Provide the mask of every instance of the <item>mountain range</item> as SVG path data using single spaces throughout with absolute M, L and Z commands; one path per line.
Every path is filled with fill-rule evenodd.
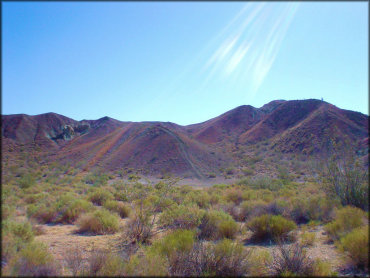
M 87 171 L 99 167 L 109 171 L 114 171 L 122 169 L 137 169 L 148 175 L 154 175 L 166 173 L 197 178 L 205 178 L 210 172 L 218 174 L 227 167 L 240 167 L 240 157 L 248 154 L 257 144 L 266 144 L 265 153 L 278 152 L 285 154 L 300 154 L 310 156 L 321 153 L 326 147 L 329 139 L 350 142 L 359 155 L 368 156 L 368 116 L 361 113 L 342 109 L 321 100 L 309 99 L 288 101 L 280 100 L 273 101 L 259 108 L 248 105 L 240 106 L 217 117 L 201 123 L 184 126 L 169 122 L 137 122 L 119 121 L 106 116 L 97 120 L 85 120 L 79 121 L 54 113 L 49 113 L 32 116 L 23 114 L 2 115 L 2 152 L 9 157 L 18 153 L 20 149 L 28 151 L 35 150 L 44 155 L 46 161 L 56 161 L 69 164 Z

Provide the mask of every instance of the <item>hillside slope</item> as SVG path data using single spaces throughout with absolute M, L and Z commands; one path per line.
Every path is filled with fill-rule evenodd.
M 111 171 L 123 169 L 136 169 L 147 175 L 170 173 L 180 176 L 203 178 L 210 173 L 220 174 L 223 169 L 232 166 L 238 166 L 239 161 L 233 152 L 241 146 L 253 146 L 261 142 L 268 142 L 269 149 L 285 153 L 315 154 L 323 150 L 330 139 L 349 142 L 363 155 L 367 156 L 368 128 L 368 116 L 360 113 L 341 109 L 322 101 L 310 99 L 289 101 L 277 100 L 258 108 L 247 105 L 240 106 L 206 122 L 185 126 L 167 122 L 123 122 L 107 117 L 96 120 L 88 120 L 76 121 L 67 117 L 53 113 L 31 116 L 22 114 L 2 116 L 2 151 L 9 157 L 15 156 L 22 147 L 28 151 L 36 149 L 43 153 L 47 161 L 58 161 L 86 170 L 98 167 Z

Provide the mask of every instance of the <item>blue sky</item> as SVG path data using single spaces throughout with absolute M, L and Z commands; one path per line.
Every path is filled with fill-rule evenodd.
M 298 99 L 321 98 L 339 107 L 368 114 L 368 2 L 251 2 L 203 2 L 199 3 L 185 2 L 80 2 L 2 2 L 2 114 L 23 113 L 33 115 L 54 111 L 77 120 L 88 119 L 97 119 L 106 115 L 124 121 L 169 121 L 184 125 L 204 121 L 243 104 L 248 104 L 257 107 L 277 99 Z

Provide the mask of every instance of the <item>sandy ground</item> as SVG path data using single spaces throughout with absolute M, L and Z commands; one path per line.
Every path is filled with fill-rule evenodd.
M 54 256 L 62 265 L 64 274 L 68 275 L 69 271 L 66 266 L 64 259 L 67 250 L 71 247 L 78 246 L 83 252 L 85 259 L 94 248 L 101 249 L 111 248 L 112 251 L 117 250 L 117 241 L 122 234 L 118 233 L 111 235 L 105 235 L 89 236 L 76 234 L 77 226 L 73 225 L 40 225 L 44 229 L 45 234 L 37 236 L 35 239 L 45 243 L 49 246 L 51 252 Z M 329 244 L 322 226 L 319 226 L 308 231 L 315 233 L 316 237 L 314 245 L 307 248 L 308 256 L 313 259 L 319 258 L 330 263 L 333 271 L 339 271 L 340 266 L 344 264 L 345 259 L 343 255 L 339 253 L 333 244 Z M 260 249 L 268 250 L 271 254 L 278 249 L 277 245 L 258 245 L 246 244 L 245 248 Z M 121 219 L 121 225 L 123 226 L 127 220 L 125 219 Z M 299 229 L 298 234 L 302 233 Z

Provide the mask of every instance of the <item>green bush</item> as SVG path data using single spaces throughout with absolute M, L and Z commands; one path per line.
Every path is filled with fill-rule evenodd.
M 124 271 L 126 275 L 131 276 L 150 276 L 152 277 L 169 276 L 168 267 L 168 263 L 167 258 L 160 256 L 155 252 L 147 252 L 143 255 L 136 254 L 130 257 L 128 261 L 125 265 Z
M 9 220 L 4 220 L 6 221 L 2 221 L 2 261 L 8 262 L 18 251 L 22 249 L 24 245 L 32 241 L 34 237 L 34 234 L 32 230 L 32 225 L 28 222 L 17 222 Z
M 289 232 L 295 229 L 296 227 L 295 223 L 281 216 L 269 215 L 266 214 L 259 217 L 253 219 L 248 223 L 248 227 L 253 233 L 253 240 L 257 241 L 264 240 L 269 240 L 278 241 L 287 238 Z
M 159 219 L 159 222 L 163 227 L 177 229 L 191 229 L 196 227 L 200 225 L 204 212 L 203 210 L 199 209 L 199 207 L 195 205 L 174 205 L 164 210 Z
M 21 276 L 56 276 L 60 275 L 60 269 L 51 255 L 48 251 L 47 246 L 41 243 L 35 242 L 30 243 L 21 250 L 19 255 L 13 265 L 12 270 L 12 275 Z
M 368 269 L 369 265 L 369 227 L 367 224 L 366 226 L 360 227 L 354 229 L 349 233 L 340 239 L 340 249 L 348 253 L 350 257 L 352 262 L 356 267 L 360 268 L 364 268 Z
M 81 214 L 89 212 L 95 209 L 90 202 L 82 199 L 78 199 L 70 193 L 65 193 L 57 199 L 55 204 L 48 200 L 37 204 L 33 204 L 29 205 L 27 209 L 27 213 L 28 217 L 36 220 L 41 223 L 74 223 Z
M 170 260 L 177 254 L 175 253 L 184 252 L 189 252 L 192 248 L 194 244 L 195 240 L 195 232 L 188 230 L 177 230 L 166 236 L 159 241 L 155 242 L 153 245 L 153 249 L 157 251 L 157 253 L 168 258 Z
M 228 202 L 232 202 L 237 205 L 238 205 L 243 201 L 242 192 L 240 189 L 234 188 L 229 188 L 231 189 L 227 189 L 225 193 L 225 200 Z
M 240 221 L 245 221 L 254 217 L 260 216 L 267 213 L 267 204 L 265 201 L 259 200 L 254 200 L 250 201 L 245 201 L 241 203 L 240 208 L 239 217 L 238 217 Z
M 118 216 L 114 214 L 111 214 L 108 210 L 104 209 L 100 209 L 92 213 L 84 214 L 78 219 L 77 224 L 79 228 L 78 232 L 82 233 L 103 234 L 111 234 L 117 232 L 119 227 Z
M 14 214 L 15 210 L 14 206 L 13 206 L 6 204 L 2 203 L 2 204 L 1 208 L 2 212 L 1 218 L 3 221 L 9 218 Z
M 34 175 L 30 173 L 27 173 L 23 175 L 19 181 L 19 187 L 23 189 L 29 188 L 35 185 L 36 185 L 36 179 Z
M 102 206 L 109 210 L 118 214 L 121 218 L 125 218 L 129 216 L 130 210 L 130 208 L 124 204 L 123 203 L 111 200 L 107 200 Z
M 224 220 L 220 222 L 218 226 L 219 234 L 224 238 L 234 239 L 238 231 L 238 224 L 232 219 L 227 219 L 229 220 Z
M 28 206 L 27 211 L 27 216 L 32 219 L 34 219 L 40 223 L 52 223 L 53 221 L 57 216 L 57 212 L 55 206 L 54 206 L 48 202 L 37 204 L 32 204 Z
M 224 239 L 213 246 L 210 253 L 213 254 L 214 258 L 210 268 L 207 272 L 212 275 L 224 277 L 228 276 L 244 276 L 248 271 L 250 267 L 249 259 L 250 253 L 245 251 L 243 247 L 240 243 L 236 243 L 229 239 Z
M 291 200 L 292 206 L 291 210 L 288 214 L 295 222 L 299 224 L 303 223 L 307 223 L 312 220 L 325 221 L 329 221 L 331 213 L 335 204 L 332 200 L 329 200 L 321 196 L 317 195 L 312 196 L 308 197 L 303 195 L 300 196 L 296 197 Z
M 249 259 L 250 265 L 250 270 L 249 268 L 250 275 L 255 276 L 253 277 L 260 276 L 268 276 L 268 270 L 267 265 L 271 264 L 272 260 L 272 257 L 269 251 L 264 249 L 254 249 Z
M 338 146 L 335 142 L 331 142 L 333 146 L 333 152 L 331 156 L 326 159 L 319 169 L 323 182 L 328 193 L 338 198 L 343 206 L 354 206 L 366 210 L 369 208 L 369 188 L 368 184 L 369 178 L 368 170 L 363 165 L 363 164 L 357 156 L 351 146 L 350 142 L 346 142 L 346 146 Z
M 200 208 L 208 208 L 210 205 L 210 197 L 208 193 L 202 190 L 197 190 L 196 192 L 192 192 L 186 195 L 185 200 L 184 198 L 184 203 L 193 203 L 197 204 Z
M 206 212 L 202 218 L 201 223 L 199 226 L 199 232 L 198 237 L 201 239 L 210 239 L 215 240 L 225 238 L 223 237 L 230 238 L 234 238 L 234 237 L 238 230 L 238 226 L 236 222 L 232 218 L 231 216 L 222 211 L 211 210 Z
M 57 212 L 57 216 L 52 221 L 55 223 L 73 223 L 81 215 L 88 212 L 93 210 L 92 204 L 86 200 L 78 199 L 70 193 L 66 193 L 60 197 L 57 201 L 55 205 L 55 211 Z
M 360 227 L 363 223 L 363 218 L 365 217 L 365 213 L 361 209 L 354 207 L 348 206 L 340 209 L 336 211 L 334 220 L 325 226 L 325 231 L 327 232 L 329 237 L 333 240 L 337 240 L 341 237 L 345 235 L 355 228 Z
M 109 200 L 113 200 L 114 198 L 112 194 L 112 193 L 101 188 L 98 188 L 92 192 L 88 197 L 88 198 L 93 204 L 98 205 L 104 205 L 102 204 Z
M 83 271 L 83 275 L 92 276 L 123 276 L 124 266 L 122 259 L 109 250 L 97 249 L 93 249 L 90 255 L 87 259 L 87 265 Z

